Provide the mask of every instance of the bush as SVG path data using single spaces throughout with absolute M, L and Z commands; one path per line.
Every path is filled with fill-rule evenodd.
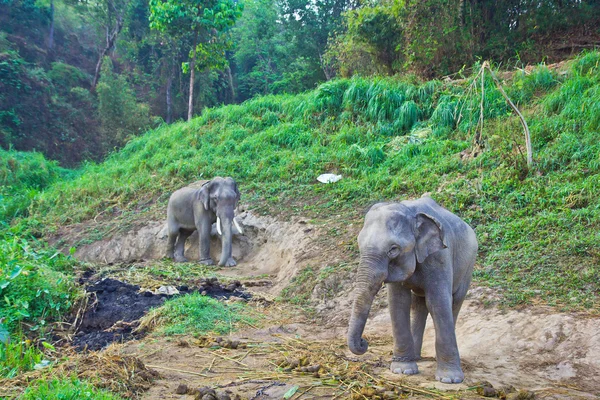
M 127 142 L 130 138 L 143 132 L 149 128 L 152 122 L 150 116 L 149 105 L 142 103 L 138 103 L 136 98 L 127 81 L 124 75 L 118 75 L 113 72 L 111 59 L 107 58 L 103 62 L 101 77 L 98 83 L 96 90 L 98 94 L 98 112 L 101 123 L 101 128 L 105 142 L 109 149 L 116 146 L 120 147 Z
M 41 153 L 27 152 L 6 151 L 0 148 L 0 222 L 7 222 L 15 217 L 27 215 L 27 209 L 31 202 L 40 191 L 61 177 L 66 175 L 66 171 L 58 166 L 56 162 L 46 160 Z
M 72 272 L 74 262 L 69 258 L 55 251 L 42 249 L 34 249 L 30 242 L 4 229 L 0 234 L 0 320 L 12 331 L 16 330 L 22 321 L 26 321 L 31 331 L 42 329 L 50 321 L 59 319 L 63 314 L 69 312 L 71 307 L 79 296 L 79 292 L 74 285 L 72 277 L 65 272 Z

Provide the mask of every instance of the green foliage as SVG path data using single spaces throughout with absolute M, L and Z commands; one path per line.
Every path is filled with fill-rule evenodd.
M 119 396 L 111 393 L 105 390 L 98 389 L 89 383 L 78 379 L 74 377 L 66 378 L 54 378 L 51 380 L 41 380 L 31 383 L 19 399 L 24 400 L 54 399 L 69 400 L 89 399 L 98 400 L 118 400 L 123 399 Z
M 48 322 L 57 319 L 65 313 L 69 311 L 79 294 L 73 283 L 70 274 L 74 265 L 74 261 L 58 252 L 42 248 L 5 229 L 0 232 L 0 320 L 11 330 L 15 330 L 20 322 L 27 322 L 29 331 L 36 331 L 43 328 Z
M 158 324 L 162 333 L 169 335 L 189 334 L 200 335 L 212 332 L 219 334 L 227 334 L 231 332 L 241 323 L 253 323 L 257 319 L 250 315 L 244 305 L 239 303 L 225 304 L 207 296 L 203 296 L 198 293 L 194 293 L 189 295 L 177 297 L 168 301 L 161 307 L 148 313 Z
M 194 43 L 195 50 L 190 51 L 196 53 L 195 67 L 199 70 L 214 68 L 221 68 L 226 65 L 225 51 L 231 47 L 231 43 L 223 33 L 228 31 L 239 17 L 243 9 L 243 4 L 229 0 L 214 0 L 199 2 L 195 0 L 177 1 L 150 0 L 150 27 L 159 31 L 166 32 L 175 37 L 180 36 L 190 31 L 199 36 Z
M 39 191 L 66 174 L 64 170 L 57 166 L 57 162 L 47 161 L 41 153 L 8 151 L 0 149 L 0 223 L 10 221 L 12 218 L 26 215 L 28 207 Z
M 23 372 L 33 370 L 36 365 L 41 364 L 44 359 L 44 354 L 34 346 L 27 340 L 22 337 L 18 337 L 18 339 L 0 343 L 0 378 L 12 378 Z
M 520 103 L 529 102 L 535 96 L 546 94 L 559 83 L 559 82 L 555 74 L 545 65 L 539 65 L 529 73 L 525 73 L 524 71 L 518 71 L 513 79 L 512 92 L 509 94 L 514 102 Z
M 563 1 L 551 0 L 542 2 L 531 0 L 515 2 L 460 2 L 449 0 L 408 0 L 400 1 L 366 2 L 344 14 L 345 29 L 335 31 L 335 37 L 329 41 L 328 56 L 341 75 L 385 73 L 413 72 L 428 78 L 455 73 L 479 59 L 489 59 L 501 62 L 516 58 L 523 63 L 536 63 L 549 56 L 556 59 L 562 57 L 559 50 L 552 46 L 550 38 L 559 38 L 569 31 L 577 38 L 588 29 L 594 30 L 600 15 L 600 8 L 596 1 Z
M 104 62 L 102 68 L 102 74 L 96 89 L 98 94 L 98 112 L 101 123 L 101 129 L 105 141 L 109 148 L 122 146 L 128 140 L 132 137 L 147 130 L 151 124 L 151 120 L 148 105 L 137 102 L 136 98 L 124 76 L 115 74 L 112 69 L 112 62 L 107 58 Z
M 402 54 L 398 49 L 404 41 L 402 26 L 397 23 L 397 17 L 394 7 L 385 3 L 379 5 L 363 7 L 353 10 L 347 11 L 344 15 L 347 27 L 346 32 L 336 40 L 330 42 L 327 56 L 340 70 L 340 74 L 346 77 L 355 74 L 392 73 L 399 70 L 402 63 Z
M 82 70 L 74 66 L 61 62 L 53 62 L 51 68 L 48 72 L 48 77 L 52 82 L 53 84 L 65 89 L 69 89 L 72 87 L 77 87 L 85 85 L 91 78 Z

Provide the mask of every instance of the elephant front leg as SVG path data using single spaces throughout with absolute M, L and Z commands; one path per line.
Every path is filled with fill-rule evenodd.
M 411 291 L 397 282 L 387 284 L 388 292 L 388 300 L 391 317 L 394 341 L 394 346 L 392 362 L 390 368 L 393 373 L 411 375 L 418 373 L 418 367 L 416 361 L 413 338 L 411 334 L 410 323 Z
M 454 318 L 452 310 L 452 295 L 449 290 L 438 288 L 426 294 L 428 307 L 434 323 L 436 339 L 435 342 L 437 366 L 436 379 L 444 383 L 461 383 L 464 379 L 464 375 L 461 366 L 454 326 Z
M 199 263 L 205 265 L 214 265 L 213 261 L 210 257 L 210 238 L 211 228 L 212 222 L 209 215 L 201 215 L 196 222 L 196 226 L 198 231 L 199 239 Z
M 411 331 L 413 336 L 413 340 L 415 348 L 416 361 L 421 359 L 423 337 L 427 319 L 428 313 L 426 302 L 424 297 L 418 296 L 413 293 L 412 295 L 411 318 Z

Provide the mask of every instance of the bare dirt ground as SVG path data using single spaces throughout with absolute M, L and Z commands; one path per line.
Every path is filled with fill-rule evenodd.
M 158 371 L 160 376 L 142 397 L 149 399 L 194 399 L 194 390 L 206 386 L 254 399 L 278 399 L 298 386 L 292 399 L 429 397 L 440 398 L 478 398 L 476 387 L 485 381 L 497 388 L 511 385 L 518 390 L 532 391 L 537 398 L 560 399 L 569 398 L 578 399 L 597 398 L 600 393 L 600 319 L 540 307 L 516 310 L 484 306 L 483 299 L 495 295 L 491 289 L 474 287 L 460 314 L 456 329 L 466 380 L 460 385 L 445 385 L 435 381 L 434 335 L 432 322 L 428 322 L 424 345 L 424 360 L 419 363 L 420 375 L 406 377 L 393 374 L 388 370 L 392 348 L 391 327 L 384 290 L 377 297 L 364 334 L 371 344 L 368 353 L 361 357 L 350 354 L 345 344 L 346 326 L 350 310 L 352 268 L 335 269 L 348 261 L 347 243 L 342 239 L 326 237 L 332 226 L 315 226 L 301 219 L 284 222 L 246 212 L 240 216 L 246 233 L 234 240 L 234 255 L 238 260 L 238 267 L 216 270 L 217 275 L 243 280 L 268 281 L 269 285 L 249 288 L 257 296 L 272 300 L 306 268 L 316 267 L 316 284 L 311 287 L 310 302 L 299 307 L 279 302 L 251 302 L 254 312 L 265 315 L 257 327 L 245 326 L 228 338 L 244 344 L 243 348 L 234 349 L 208 345 L 216 338 L 166 337 L 151 335 L 141 340 L 128 342 L 119 349 L 122 354 L 136 356 L 149 368 Z M 76 255 L 84 260 L 100 264 L 130 262 L 148 262 L 162 256 L 165 241 L 162 221 L 154 221 L 125 235 L 78 247 Z M 198 247 L 196 238 L 187 246 L 186 255 L 193 260 Z M 300 372 L 301 368 L 318 366 L 318 372 Z M 351 236 L 355 234 L 357 226 L 344 226 Z M 213 254 L 219 254 L 219 244 L 215 237 Z M 328 268 L 330 272 L 318 274 Z

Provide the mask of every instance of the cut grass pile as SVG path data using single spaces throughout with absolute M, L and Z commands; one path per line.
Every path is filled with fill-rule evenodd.
M 151 311 L 142 320 L 141 329 L 152 327 L 158 334 L 171 335 L 183 335 L 188 334 L 196 336 L 209 333 L 228 334 L 235 330 L 241 324 L 252 325 L 257 319 L 243 303 L 233 303 L 227 304 L 197 293 L 178 297 L 169 300 L 161 307 Z
M 524 142 L 521 127 L 488 77 L 485 82 L 483 148 L 476 158 L 469 152 L 479 119 L 481 91 L 479 81 L 413 83 L 394 78 L 354 78 L 327 82 L 314 91 L 295 96 L 286 95 L 261 97 L 236 105 L 206 110 L 191 122 L 163 126 L 131 141 L 125 148 L 100 165 L 86 165 L 78 178 L 58 182 L 35 200 L 28 226 L 48 233 L 59 226 L 89 220 L 100 213 L 137 212 L 153 207 L 164 209 L 170 192 L 192 181 L 219 175 L 235 176 L 242 188 L 242 200 L 265 212 L 291 214 L 300 213 L 325 219 L 335 214 L 358 220 L 367 205 L 377 200 L 397 200 L 418 197 L 426 192 L 474 226 L 482 243 L 476 282 L 500 288 L 509 304 L 540 302 L 570 309 L 599 309 L 597 283 L 600 279 L 600 203 L 597 195 L 600 184 L 600 93 L 599 52 L 587 52 L 572 61 L 565 75 L 541 65 L 529 73 L 518 73 L 505 85 L 508 93 L 523 111 L 531 129 L 535 166 L 530 170 L 525 169 Z M 343 179 L 335 184 L 321 185 L 314 179 L 323 172 L 342 173 Z

